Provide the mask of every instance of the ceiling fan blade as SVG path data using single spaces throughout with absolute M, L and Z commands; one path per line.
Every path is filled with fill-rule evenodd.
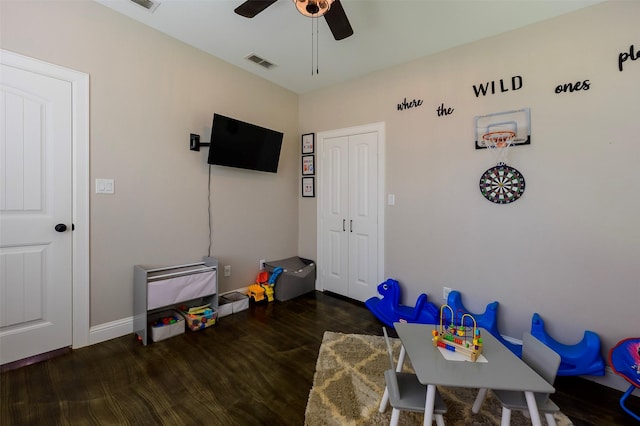
M 253 18 L 258 14 L 277 1 L 278 0 L 247 0 L 235 9 L 235 13 L 247 18 Z
M 337 40 L 341 40 L 354 34 L 353 30 L 350 24 L 340 0 L 335 0 L 332 4 L 328 12 L 324 15 L 327 23 L 336 41 Z

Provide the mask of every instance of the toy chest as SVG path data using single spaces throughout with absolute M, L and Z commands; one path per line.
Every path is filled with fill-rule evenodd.
M 185 332 L 185 321 L 181 315 L 176 311 L 171 310 L 155 313 L 149 316 L 149 322 L 152 342 L 158 342 L 183 333 Z
M 285 301 L 315 290 L 316 270 L 315 263 L 311 260 L 302 258 L 298 256 L 284 259 L 265 262 L 265 268 L 271 273 L 277 267 L 282 267 L 283 271 L 275 281 L 274 296 L 277 301 Z
M 209 307 L 190 312 L 190 308 L 186 306 L 180 306 L 180 312 L 190 330 L 195 331 L 209 327 L 215 324 L 218 316 L 217 310 Z

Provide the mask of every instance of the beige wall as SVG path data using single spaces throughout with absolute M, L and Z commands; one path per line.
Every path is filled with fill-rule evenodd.
M 577 343 L 585 329 L 595 330 L 603 339 L 603 352 L 624 337 L 638 335 L 640 224 L 640 119 L 640 61 L 626 61 L 624 73 L 618 71 L 618 53 L 640 48 L 637 28 L 640 3 L 616 1 L 597 5 L 577 12 L 425 58 L 325 90 L 300 96 L 300 132 L 317 132 L 381 121 L 386 122 L 386 191 L 395 195 L 395 206 L 386 206 L 386 275 L 400 280 L 405 304 L 413 305 L 419 293 L 426 292 L 432 302 L 441 305 L 443 285 L 462 291 L 464 304 L 475 312 L 483 312 L 488 302 L 499 301 L 499 328 L 502 333 L 516 337 L 529 330 L 533 312 L 540 312 L 551 334 L 565 343 Z M 494 163 L 489 151 L 474 149 L 474 116 L 527 107 L 531 109 L 532 145 L 510 149 L 508 162 L 524 174 L 527 188 L 522 198 L 511 205 L 495 205 L 484 199 L 477 188 L 481 174 Z M 299 199 L 300 255 L 316 258 L 316 199 Z M 472 85 L 522 75 L 522 89 L 476 99 Z M 589 79 L 590 90 L 558 95 L 554 91 L 556 85 Z M 421 107 L 399 112 L 395 106 L 405 98 L 425 100 Z M 437 118 L 436 108 L 443 103 L 455 109 L 452 115 Z
M 297 95 L 157 32 L 91 1 L 17 2 L 1 0 L 1 48 L 87 73 L 90 77 L 90 172 L 92 193 L 95 178 L 115 178 L 115 195 L 90 195 L 91 241 L 91 326 L 132 317 L 133 266 L 137 264 L 172 265 L 197 261 L 208 252 L 207 184 L 208 180 L 207 147 L 198 153 L 188 150 L 189 133 L 199 133 L 203 142 L 209 142 L 213 112 L 217 112 L 285 133 L 278 174 L 212 167 L 211 198 L 213 233 L 211 254 L 232 267 L 232 277 L 219 279 L 221 292 L 245 287 L 254 280 L 260 259 L 276 259 L 297 254 L 297 213 L 299 152 Z
M 439 305 L 443 284 L 461 291 L 467 307 L 479 312 L 492 300 L 500 301 L 500 330 L 514 337 L 528 329 L 533 311 L 545 317 L 549 331 L 565 342 L 577 341 L 585 328 L 600 333 L 605 349 L 623 337 L 637 334 L 638 278 L 640 191 L 639 99 L 640 61 L 628 61 L 622 74 L 617 69 L 617 56 L 634 44 L 640 50 L 636 28 L 640 2 L 610 2 L 367 76 L 355 81 L 300 97 L 128 19 L 93 2 L 0 2 L 0 47 L 90 74 L 91 82 L 91 189 L 95 178 L 115 178 L 116 195 L 91 195 L 91 325 L 98 325 L 131 317 L 132 266 L 139 263 L 164 265 L 195 261 L 208 251 L 206 149 L 197 154 L 186 149 L 191 131 L 208 141 L 213 111 L 285 132 L 280 171 L 275 175 L 213 167 L 212 185 L 213 255 L 233 268 L 232 278 L 220 280 L 222 291 L 245 287 L 254 277 L 258 259 L 273 259 L 297 254 L 316 259 L 316 199 L 299 198 L 299 134 L 385 121 L 386 125 L 386 189 L 396 195 L 396 206 L 386 206 L 386 274 L 402 282 L 405 303 L 412 304 L 422 291 Z M 488 152 L 473 149 L 473 116 L 525 107 L 531 108 L 533 145 L 510 150 L 510 163 L 524 174 L 528 184 L 523 198 L 512 205 L 496 206 L 483 199 L 477 188 L 479 177 L 493 162 Z M 523 75 L 523 89 L 480 99 L 473 95 L 472 84 Z M 587 79 L 591 81 L 591 90 L 559 95 L 552 90 L 558 84 Z M 424 99 L 423 106 L 399 113 L 395 105 L 403 99 Z M 436 117 L 435 108 L 442 103 L 456 110 L 449 117 Z

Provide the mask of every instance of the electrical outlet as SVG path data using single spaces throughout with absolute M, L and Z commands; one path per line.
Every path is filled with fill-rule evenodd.
M 225 265 L 224 268 L 224 277 L 230 277 L 231 275 L 231 265 Z
M 264 270 L 265 268 L 265 262 L 267 262 L 263 259 L 259 261 L 259 270 Z
M 451 288 L 447 287 L 443 287 L 443 299 L 446 300 L 448 299 L 449 294 L 452 290 Z

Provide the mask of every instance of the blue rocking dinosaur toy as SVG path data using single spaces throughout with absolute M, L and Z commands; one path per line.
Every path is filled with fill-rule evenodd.
M 401 293 L 400 287 L 398 281 L 393 279 L 387 279 L 386 281 L 378 285 L 377 289 L 382 298 L 372 297 L 365 301 L 365 306 L 381 321 L 389 327 L 393 328 L 393 322 L 399 322 L 433 324 L 437 323 L 439 316 L 439 310 L 437 306 L 427 301 L 428 297 L 425 293 L 419 295 L 415 307 L 400 305 Z
M 538 313 L 534 313 L 532 319 L 531 334 L 561 356 L 561 363 L 557 374 L 558 376 L 591 375 L 603 376 L 605 373 L 605 366 L 601 351 L 600 338 L 594 331 L 586 330 L 581 341 L 573 345 L 569 345 L 561 343 L 553 338 L 546 332 L 543 319 Z

